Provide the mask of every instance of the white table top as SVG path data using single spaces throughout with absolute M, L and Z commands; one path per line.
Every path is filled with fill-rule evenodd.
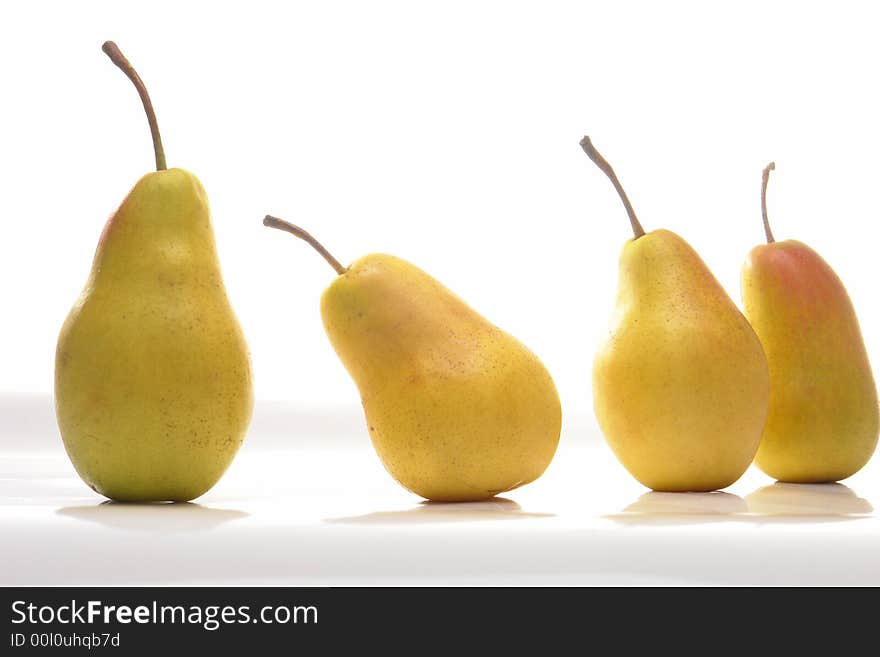
M 259 404 L 246 443 L 223 479 L 207 494 L 191 504 L 126 505 L 107 502 L 80 482 L 63 450 L 48 397 L 0 397 L 0 585 L 447 585 L 665 585 L 880 585 L 880 521 L 872 505 L 880 503 L 880 455 L 844 484 L 811 486 L 777 484 L 754 468 L 726 491 L 706 494 L 650 493 L 628 475 L 588 423 L 568 423 L 554 462 L 540 480 L 487 503 L 426 504 L 391 481 L 374 453 L 355 409 L 320 413 L 277 404 Z

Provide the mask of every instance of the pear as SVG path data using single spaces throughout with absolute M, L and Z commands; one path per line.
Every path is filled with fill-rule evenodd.
M 267 215 L 264 225 L 288 231 L 311 244 L 339 274 L 321 296 L 321 316 L 329 340 L 359 389 L 371 440 L 386 469 L 403 487 L 431 501 L 478 501 L 532 482 L 546 470 L 556 450 L 561 428 L 561 406 L 554 383 L 541 361 L 519 341 L 491 324 L 435 279 L 411 263 L 390 255 L 368 254 L 345 268 L 305 230 Z
M 98 493 L 119 501 L 184 501 L 196 498 L 212 487 L 227 469 L 243 440 L 253 408 L 252 379 L 247 345 L 224 288 L 211 225 L 207 196 L 196 176 L 181 169 L 167 169 L 153 108 L 142 81 L 116 46 L 108 41 L 103 49 L 136 85 L 147 113 L 153 136 L 157 171 L 141 177 L 103 229 L 86 286 L 61 329 L 56 351 L 55 398 L 57 419 L 67 453 L 80 477 Z
M 803 483 L 834 482 L 851 476 L 868 462 L 878 443 L 878 396 L 868 357 L 854 308 L 843 284 L 835 272 L 821 256 L 807 245 L 795 240 L 776 242 L 770 228 L 766 207 L 766 190 L 769 173 L 776 165 L 772 163 L 763 171 L 761 198 L 763 220 L 767 243 L 752 248 L 742 269 L 742 293 L 745 312 L 764 346 L 770 369 L 771 390 L 768 422 L 756 458 L 756 465 L 768 475 L 784 482 Z
M 767 362 L 756 334 L 697 253 L 685 240 L 669 230 L 644 231 L 613 170 L 586 136 L 580 145 L 597 166 L 610 178 L 627 210 L 635 237 L 624 244 L 619 263 L 619 283 L 616 306 L 608 332 L 596 354 L 593 371 L 594 410 L 605 438 L 622 464 L 642 484 L 657 491 L 709 491 L 726 487 L 736 481 L 751 464 L 760 440 L 768 412 L 769 378 Z

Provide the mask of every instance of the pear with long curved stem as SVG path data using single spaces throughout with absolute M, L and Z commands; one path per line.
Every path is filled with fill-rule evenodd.
M 554 383 L 540 360 L 519 341 L 495 327 L 427 273 L 399 258 L 383 254 L 369 254 L 344 267 L 306 230 L 271 216 L 264 217 L 264 225 L 290 233 L 310 244 L 339 274 L 321 297 L 321 313 L 327 336 L 359 389 L 371 440 L 388 472 L 404 487 L 428 499 L 440 501 L 482 500 L 531 482 L 543 473 L 555 453 L 561 429 L 561 407 Z
M 751 463 L 759 442 L 767 413 L 769 382 L 766 360 L 756 334 L 696 252 L 679 236 L 667 230 L 644 231 L 613 169 L 586 136 L 580 143 L 585 152 L 611 180 L 626 209 L 635 236 L 625 244 L 620 258 L 617 304 L 607 335 L 598 348 L 593 367 L 593 395 L 595 412 L 605 438 L 622 464 L 645 486 L 662 491 L 708 491 L 726 487 L 738 479 Z
M 80 477 L 98 493 L 120 501 L 186 501 L 203 494 L 221 477 L 239 448 L 251 417 L 253 398 L 250 363 L 246 342 L 225 292 L 218 262 L 207 199 L 201 184 L 193 174 L 178 168 L 167 169 L 155 113 L 144 83 L 117 46 L 108 40 L 102 49 L 133 83 L 144 106 L 152 136 L 157 171 L 141 177 L 106 224 L 95 253 L 92 270 L 84 290 L 61 329 L 56 352 L 55 383 L 56 415 L 66 449 Z
M 769 363 L 771 390 L 768 420 L 755 462 L 767 474 L 782 481 L 800 483 L 832 482 L 847 478 L 863 467 L 875 451 L 880 431 L 880 416 L 876 386 L 855 310 L 844 285 L 832 268 L 816 251 L 796 240 L 775 241 L 767 218 L 766 195 L 768 177 L 775 164 L 771 162 L 762 173 L 761 206 L 767 244 L 756 246 L 749 254 L 742 270 L 742 291 L 745 313 L 761 340 Z

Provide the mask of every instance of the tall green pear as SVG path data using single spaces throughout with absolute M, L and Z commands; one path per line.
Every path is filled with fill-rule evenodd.
M 766 207 L 766 190 L 769 173 L 776 165 L 772 163 L 763 171 L 761 196 L 762 212 L 767 243 L 756 246 L 749 254 L 742 270 L 742 292 L 745 312 L 762 342 L 769 362 L 771 386 L 769 418 L 756 458 L 756 465 L 770 476 L 785 482 L 804 483 L 834 482 L 851 476 L 866 464 L 875 450 L 880 430 L 880 411 L 876 387 L 855 310 L 844 285 L 832 268 L 816 251 L 796 240 L 776 241 L 770 228 Z
M 202 495 L 218 481 L 233 459 L 245 435 L 253 407 L 252 379 L 247 345 L 224 288 L 211 225 L 208 203 L 203 187 L 193 174 L 178 168 L 167 169 L 153 107 L 141 79 L 113 42 L 107 42 L 102 49 L 135 84 L 147 113 L 153 137 L 157 171 L 141 177 L 103 229 L 87 284 L 63 325 L 57 345 L 55 375 L 55 399 L 57 419 L 67 453 L 81 478 L 98 493 L 119 501 L 186 501 Z
M 580 146 L 611 180 L 627 210 L 635 237 L 625 243 L 620 259 L 617 303 L 608 332 L 597 351 L 593 371 L 594 408 L 601 428 L 613 452 L 634 477 L 646 486 L 659 491 L 709 491 L 726 487 L 736 481 L 750 465 L 757 450 L 768 412 L 769 380 L 767 361 L 755 332 L 694 249 L 678 235 L 667 230 L 644 231 L 612 168 L 585 137 Z
M 561 411 L 557 390 L 545 366 L 526 346 L 482 317 L 430 275 L 405 260 L 386 254 L 369 254 L 345 268 L 305 230 L 268 215 L 263 224 L 290 232 L 308 242 L 326 258 L 338 275 L 321 297 L 321 312 L 327 336 L 359 389 L 372 443 L 389 473 L 406 489 L 436 502 L 482 500 L 529 483 L 542 475 L 554 455 L 560 435 Z

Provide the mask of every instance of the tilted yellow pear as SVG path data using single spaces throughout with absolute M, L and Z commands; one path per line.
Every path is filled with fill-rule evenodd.
M 620 259 L 617 304 L 608 333 L 596 355 L 593 372 L 594 407 L 602 431 L 616 456 L 635 478 L 646 486 L 659 491 L 709 491 L 726 487 L 736 481 L 750 465 L 758 446 L 768 411 L 769 381 L 767 362 L 756 334 L 696 252 L 679 236 L 665 229 L 645 233 L 612 169 L 586 136 L 581 144 L 586 153 L 611 180 L 626 207 L 635 236 L 625 244 Z
M 807 245 L 795 240 L 775 242 L 766 212 L 766 189 L 769 172 L 776 166 L 772 163 L 763 171 L 761 201 L 767 244 L 756 246 L 749 254 L 742 270 L 742 290 L 745 312 L 762 342 L 769 362 L 771 386 L 769 417 L 756 458 L 756 465 L 770 476 L 786 482 L 807 483 L 832 482 L 850 477 L 867 463 L 876 448 L 880 423 L 877 391 L 855 311 L 843 283 L 824 259 Z
M 307 231 L 267 215 L 263 224 L 293 233 L 316 248 L 340 274 L 321 296 L 321 310 L 324 326 L 331 343 L 359 389 L 372 442 L 388 472 L 405 488 L 432 501 L 464 501 L 485 499 L 535 480 L 548 466 L 557 447 L 561 424 L 560 402 L 552 378 L 537 357 L 516 339 L 495 327 L 427 273 L 399 258 L 381 253 L 364 256 L 345 269 Z
M 57 345 L 55 376 L 56 415 L 65 446 L 76 470 L 87 484 L 103 495 L 120 501 L 183 501 L 196 498 L 213 486 L 229 466 L 243 439 L 253 408 L 251 372 L 247 345 L 226 294 L 222 281 L 204 188 L 193 174 L 180 169 L 167 169 L 152 105 L 136 72 L 111 41 L 103 49 L 136 84 L 149 118 L 154 141 L 157 171 L 140 179 L 105 226 L 86 287 L 64 323 Z

